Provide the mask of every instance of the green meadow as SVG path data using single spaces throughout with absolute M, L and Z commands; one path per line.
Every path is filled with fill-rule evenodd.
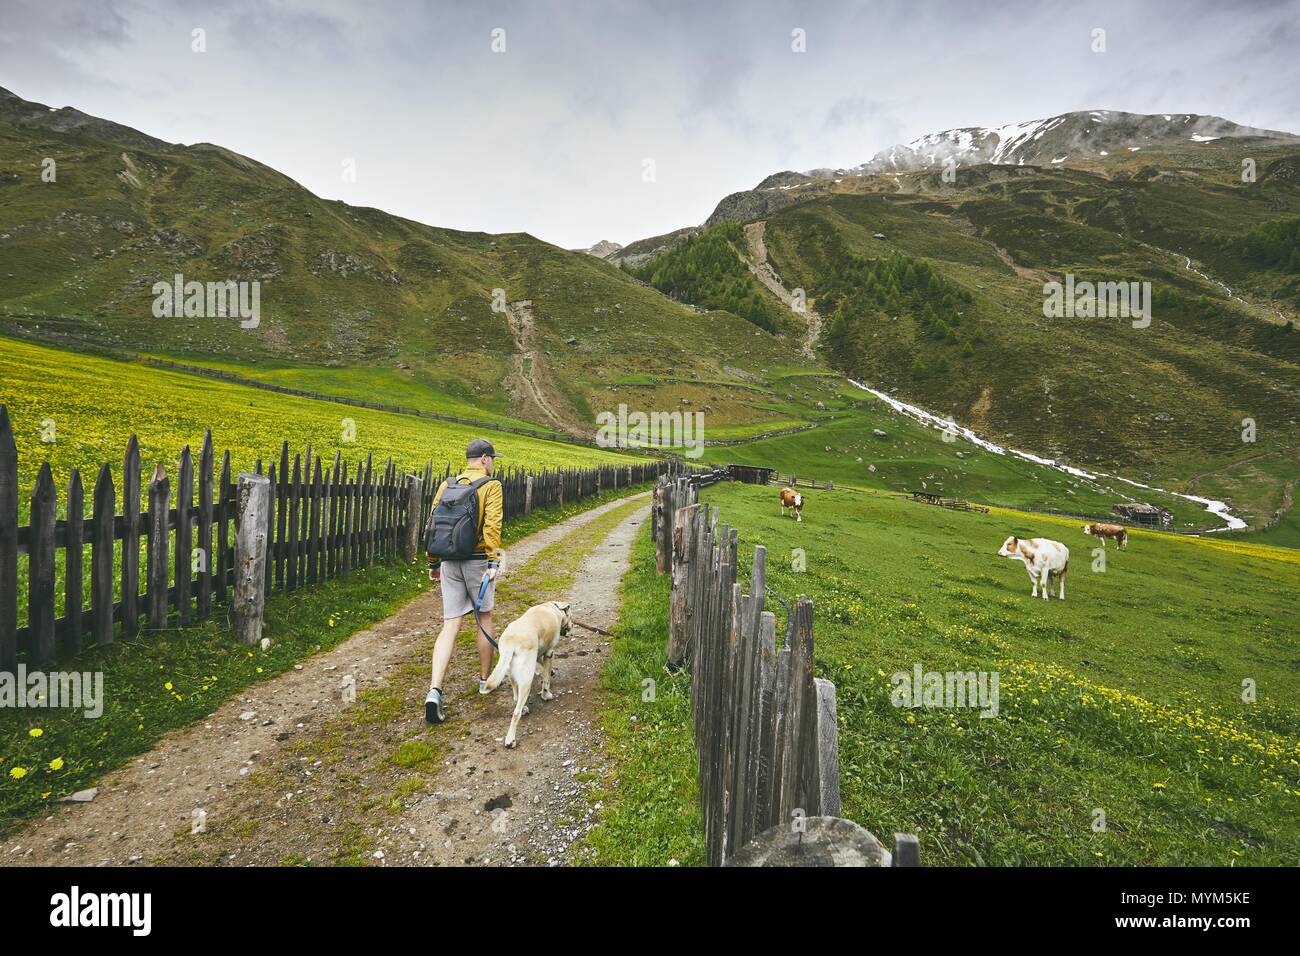
M 20 486 L 30 489 L 43 462 L 50 462 L 61 503 L 71 469 L 80 468 L 88 493 L 100 463 L 110 463 L 119 491 L 124 448 L 132 432 L 138 436 L 144 470 L 161 460 L 171 476 L 184 444 L 197 456 L 206 429 L 211 429 L 216 451 L 230 450 L 232 471 L 251 470 L 259 457 L 267 467 L 279 458 L 281 443 L 287 439 L 292 455 L 309 445 L 328 463 L 337 451 L 352 464 L 371 453 L 380 465 L 391 456 L 399 468 L 421 469 L 429 458 L 438 466 L 463 460 L 465 444 L 485 431 L 474 427 L 281 394 L 232 383 L 58 349 L 14 339 L 0 338 L 0 403 L 7 407 L 18 447 Z M 585 467 L 636 460 L 616 452 L 514 435 L 501 435 L 495 442 L 511 466 L 535 469 L 563 466 Z M 19 512 L 26 514 L 27 501 L 21 500 Z
M 917 832 L 928 865 L 1296 865 L 1300 860 L 1300 646 L 1295 623 L 1300 553 L 1256 544 L 1135 531 L 1123 553 L 1111 547 L 1100 564 L 1077 522 L 1011 511 L 965 514 L 866 491 L 809 492 L 802 524 L 780 516 L 775 489 L 727 483 L 702 495 L 740 533 L 743 586 L 756 543 L 768 546 L 768 584 L 788 598 L 806 593 L 815 603 L 816 672 L 837 684 L 842 812 L 878 835 Z M 653 573 L 653 553 L 644 539 L 635 553 L 634 579 L 648 597 L 630 597 L 611 664 L 606 719 L 616 756 L 603 821 L 588 841 L 588 857 L 598 862 L 700 862 L 687 685 L 663 673 L 667 583 Z M 971 709 L 894 707 L 892 675 L 922 670 L 998 673 L 998 716 Z M 1024 565 L 995 555 L 1010 534 L 1056 538 L 1072 549 L 1065 601 L 1032 599 Z M 641 699 L 646 676 L 660 682 L 655 701 Z

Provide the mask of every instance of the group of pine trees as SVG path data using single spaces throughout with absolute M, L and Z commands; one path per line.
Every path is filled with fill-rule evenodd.
M 973 357 L 978 333 L 970 329 L 962 314 L 971 301 L 970 294 L 948 281 L 926 262 L 895 251 L 874 259 L 847 251 L 840 236 L 828 229 L 821 237 L 818 271 L 820 281 L 815 291 L 818 310 L 828 322 L 821 341 L 832 362 L 843 368 L 857 368 L 870 345 L 873 332 L 879 332 L 881 324 L 908 316 L 925 339 L 957 347 L 962 357 Z M 914 376 L 923 377 L 926 368 L 917 355 Z M 947 360 L 940 357 L 939 364 L 947 367 Z
M 726 311 L 741 317 L 770 332 L 777 332 L 782 320 L 774 305 L 765 298 L 757 281 L 741 260 L 737 250 L 743 247 L 743 229 L 738 223 L 724 223 L 712 227 L 685 241 L 640 267 L 628 267 L 626 271 L 673 298 L 705 308 Z
M 1244 259 L 1263 268 L 1294 274 L 1300 274 L 1300 216 L 1263 224 L 1250 232 L 1242 239 L 1241 252 Z
M 924 261 L 895 251 L 875 259 L 849 251 L 840 233 L 819 223 L 805 223 L 790 236 L 806 272 L 818 277 L 816 287 L 809 290 L 826 322 L 819 347 L 835 366 L 850 370 L 862 367 L 874 332 L 897 318 L 909 319 L 923 338 L 937 346 L 950 346 L 963 358 L 973 357 L 981 332 L 962 317 L 973 298 Z M 768 298 L 737 253 L 745 241 L 741 224 L 724 223 L 708 228 L 640 267 L 622 266 L 626 271 L 671 297 L 705 308 L 729 311 L 766 330 L 777 333 L 790 322 Z M 927 367 L 917 354 L 912 371 L 914 378 L 950 367 L 942 352 Z

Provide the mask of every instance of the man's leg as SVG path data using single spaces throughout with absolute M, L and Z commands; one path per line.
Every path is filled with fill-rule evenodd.
M 432 656 L 431 687 L 441 689 L 456 637 L 462 621 L 461 615 L 451 618 L 445 619 L 435 645 Z
M 475 630 L 480 661 L 480 677 L 485 680 L 491 673 L 492 661 L 494 650 L 493 646 L 484 636 L 484 631 L 495 640 L 496 636 L 493 627 L 491 611 L 483 611 L 478 615 L 482 630 L 476 625 Z

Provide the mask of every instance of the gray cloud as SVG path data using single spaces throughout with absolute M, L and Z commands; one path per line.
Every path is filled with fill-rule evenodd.
M 0 84 L 32 100 L 77 107 L 174 142 L 217 142 L 278 168 L 323 196 L 384 209 L 436 225 L 491 231 L 526 231 L 568 247 L 608 238 L 624 242 L 704 220 L 718 198 L 780 169 L 853 165 L 892 144 L 945 128 L 1014 122 L 1082 108 L 1218 114 L 1252 125 L 1300 131 L 1300 0 L 1268 2 L 906 2 L 568 3 L 557 0 L 506 3 L 352 2 L 206 2 L 6 0 L 0 31 Z M 207 54 L 189 49 L 194 28 L 207 30 Z M 791 52 L 791 30 L 806 30 L 807 53 Z M 1089 49 L 1094 28 L 1107 31 L 1107 53 Z M 490 33 L 506 30 L 506 53 L 491 53 Z M 343 159 L 357 160 L 357 182 L 341 181 Z M 642 181 L 643 160 L 654 159 L 657 181 Z

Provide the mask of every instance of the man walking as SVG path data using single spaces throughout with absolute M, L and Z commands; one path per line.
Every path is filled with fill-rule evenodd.
M 479 693 L 486 694 L 485 681 L 490 673 L 495 641 L 491 613 L 494 606 L 495 582 L 502 555 L 503 494 L 500 480 L 491 476 L 497 454 L 489 440 L 475 439 L 467 446 L 465 471 L 440 485 L 434 499 L 427 549 L 430 581 L 440 582 L 444 621 L 432 653 L 431 688 L 425 702 L 426 721 L 440 723 L 446 718 L 443 696 L 443 681 L 463 616 L 473 613 L 480 664 Z

